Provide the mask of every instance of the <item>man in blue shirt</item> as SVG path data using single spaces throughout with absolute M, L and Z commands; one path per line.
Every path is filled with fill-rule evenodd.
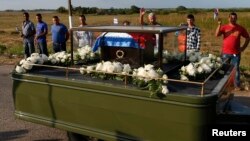
M 66 41 L 67 41 L 69 37 L 69 33 L 67 27 L 65 25 L 60 23 L 59 20 L 58 16 L 53 16 L 53 25 L 51 26 L 52 40 L 53 44 L 53 48 L 54 52 L 66 51 Z
M 36 30 L 35 42 L 37 43 L 37 46 L 40 54 L 44 54 L 48 56 L 47 45 L 46 37 L 48 30 L 47 25 L 46 23 L 42 21 L 42 17 L 40 13 L 36 14 L 37 23 Z
M 34 45 L 34 37 L 35 33 L 36 33 L 34 24 L 29 20 L 29 14 L 26 12 L 23 13 L 24 20 L 22 24 L 22 31 L 21 36 L 23 39 L 24 48 L 25 58 L 29 57 L 32 53 L 34 53 L 35 50 Z

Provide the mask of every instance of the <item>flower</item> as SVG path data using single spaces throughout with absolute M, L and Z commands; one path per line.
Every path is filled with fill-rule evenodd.
M 167 87 L 168 86 L 162 86 L 161 90 L 162 88 L 161 93 L 165 95 L 168 93 L 169 93 L 169 91 Z

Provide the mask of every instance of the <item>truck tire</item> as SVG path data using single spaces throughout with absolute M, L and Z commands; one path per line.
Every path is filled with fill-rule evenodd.
M 68 140 L 71 141 L 89 141 L 89 137 L 87 136 L 76 133 L 71 132 L 67 132 Z

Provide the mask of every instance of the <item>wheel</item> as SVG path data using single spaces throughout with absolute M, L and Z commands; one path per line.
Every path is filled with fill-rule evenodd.
M 87 136 L 76 133 L 71 132 L 67 132 L 68 140 L 71 141 L 89 141 L 89 136 Z

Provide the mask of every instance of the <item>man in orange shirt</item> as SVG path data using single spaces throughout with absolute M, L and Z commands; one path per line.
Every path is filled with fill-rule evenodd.
M 233 12 L 229 14 L 229 19 L 228 17 L 229 23 L 223 26 L 222 27 L 220 19 L 218 22 L 218 26 L 215 34 L 217 37 L 223 35 L 222 55 L 223 60 L 229 59 L 231 64 L 232 64 L 235 66 L 236 72 L 234 81 L 234 85 L 236 90 L 240 90 L 240 71 L 239 64 L 240 66 L 241 53 L 245 50 L 248 45 L 250 40 L 249 35 L 245 28 L 237 24 L 237 14 Z M 241 37 L 245 38 L 244 44 L 241 47 L 240 43 L 242 43 L 240 41 Z

